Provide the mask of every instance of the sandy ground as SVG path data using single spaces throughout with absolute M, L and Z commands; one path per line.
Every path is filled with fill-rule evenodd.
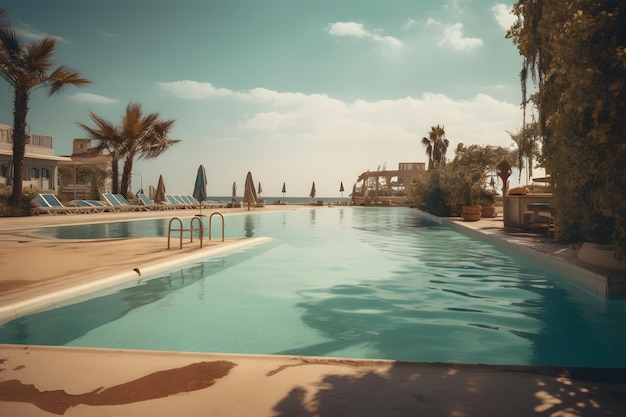
M 626 414 L 626 370 L 572 369 L 508 366 L 460 365 L 279 356 L 204 354 L 31 346 L 0 345 L 0 416 L 142 416 L 165 415 L 204 416 L 459 416 L 621 416 Z M 0 313 L 11 315 L 36 306 L 38 302 L 54 303 L 50 295 L 90 288 L 95 281 L 110 286 L 111 276 L 129 280 L 158 266 L 206 256 L 234 245 L 251 243 L 233 239 L 223 243 L 213 242 L 200 249 L 198 243 L 189 243 L 182 249 L 166 249 L 166 238 L 58 242 L 37 238 L 33 230 L 49 225 L 161 216 L 189 216 L 195 214 L 186 211 L 43 216 L 11 219 L 0 218 Z M 291 207 L 269 207 L 261 210 L 295 209 Z M 224 214 L 236 214 L 242 210 L 234 209 Z

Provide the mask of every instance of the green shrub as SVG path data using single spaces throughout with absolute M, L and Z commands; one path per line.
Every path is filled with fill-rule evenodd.
M 11 187 L 4 187 L 4 190 L 0 191 L 0 217 L 13 217 L 30 216 L 32 208 L 31 201 L 35 196 L 37 194 L 29 189 L 25 189 L 23 194 L 22 205 L 21 207 L 17 208 L 9 206 L 8 202 L 11 192 Z

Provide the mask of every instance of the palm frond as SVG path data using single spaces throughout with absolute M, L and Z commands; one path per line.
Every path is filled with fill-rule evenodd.
M 47 83 L 49 87 L 48 95 L 52 95 L 70 86 L 76 86 L 80 87 L 84 85 L 91 84 L 90 80 L 81 77 L 79 73 L 70 69 L 68 66 L 58 66 L 47 78 Z
M 53 63 L 52 59 L 56 45 L 56 40 L 50 37 L 46 37 L 38 43 L 29 44 L 24 47 L 26 60 L 31 69 L 42 72 L 46 72 L 52 67 Z

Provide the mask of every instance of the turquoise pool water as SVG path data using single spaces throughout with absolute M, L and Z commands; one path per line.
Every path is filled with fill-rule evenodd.
M 626 323 L 623 301 L 600 301 L 568 285 L 565 279 L 503 252 L 494 247 L 420 218 L 412 209 L 325 207 L 316 209 L 231 216 L 226 217 L 226 236 L 269 236 L 271 241 L 141 280 L 133 286 L 122 286 L 95 294 L 94 298 L 22 317 L 0 326 L 0 343 L 8 343 L 211 352 L 306 355 L 449 362 L 610 367 L 626 367 Z M 121 234 L 147 236 L 164 235 L 168 221 L 144 221 L 47 229 L 40 232 L 65 239 Z

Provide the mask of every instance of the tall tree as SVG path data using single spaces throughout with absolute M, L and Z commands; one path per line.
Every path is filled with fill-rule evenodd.
M 112 157 L 113 191 L 121 193 L 124 197 L 128 197 L 133 164 L 136 158 L 156 158 L 180 140 L 168 138 L 168 134 L 175 122 L 174 120 L 161 120 L 159 113 L 143 114 L 140 103 L 129 103 L 123 116 L 120 126 L 115 126 L 90 111 L 91 118 L 97 127 L 91 128 L 81 123 L 77 123 L 89 134 L 90 138 L 99 140 L 102 148 L 108 149 Z M 118 160 L 124 160 L 121 182 L 118 191 L 116 184 Z
M 111 167 L 112 193 L 119 194 L 119 165 L 121 148 L 123 141 L 117 127 L 89 110 L 90 116 L 96 127 L 95 129 L 77 121 L 77 125 L 84 129 L 87 133 L 89 139 L 97 140 L 98 144 L 97 148 L 99 152 L 106 151 L 111 158 Z
M 121 194 L 127 197 L 130 187 L 130 181 L 134 160 L 138 157 L 144 159 L 156 158 L 180 140 L 167 138 L 170 131 L 174 125 L 175 120 L 171 119 L 167 120 L 161 120 L 159 113 L 151 113 L 143 116 L 141 104 L 137 103 L 129 103 L 123 117 L 121 131 L 122 145 L 121 154 L 124 158 L 124 163 L 121 181 Z
M 533 176 L 532 170 L 534 162 L 540 160 L 540 148 L 541 136 L 538 123 L 535 122 L 525 124 L 516 132 L 507 131 L 507 132 L 517 147 L 517 163 L 519 167 L 519 179 L 521 182 L 522 169 L 526 168 L 527 172 L 526 180 L 528 183 Z
M 56 40 L 48 36 L 38 42 L 30 43 L 23 43 L 14 27 L 9 24 L 5 18 L 0 27 L 0 74 L 9 84 L 14 91 L 13 106 L 13 144 L 14 182 L 11 195 L 9 199 L 9 204 L 14 207 L 21 207 L 22 199 L 25 149 L 26 141 L 26 120 L 28 113 L 28 104 L 31 92 L 38 88 L 47 88 L 49 96 L 60 92 L 70 86 L 81 86 L 91 83 L 86 79 L 81 77 L 79 73 L 66 66 L 60 65 L 53 69 L 56 63 L 52 60 L 56 46 Z
M 431 131 L 428 133 L 428 137 L 422 137 L 422 145 L 427 148 L 425 149 L 429 159 L 428 170 L 435 169 L 446 164 L 446 153 L 450 142 L 445 138 L 445 128 L 439 125 L 431 127 Z
M 506 36 L 512 38 L 524 59 L 522 71 L 523 105 L 530 104 L 525 98 L 526 84 L 531 74 L 537 91 L 531 99 L 537 110 L 541 132 L 544 142 L 543 151 L 546 169 L 550 172 L 554 182 L 557 213 L 557 235 L 564 240 L 581 240 L 615 244 L 621 251 L 621 256 L 626 255 L 626 154 L 626 80 L 626 7 L 623 0 L 563 0 L 558 2 L 543 0 L 519 0 L 512 9 L 518 20 Z

